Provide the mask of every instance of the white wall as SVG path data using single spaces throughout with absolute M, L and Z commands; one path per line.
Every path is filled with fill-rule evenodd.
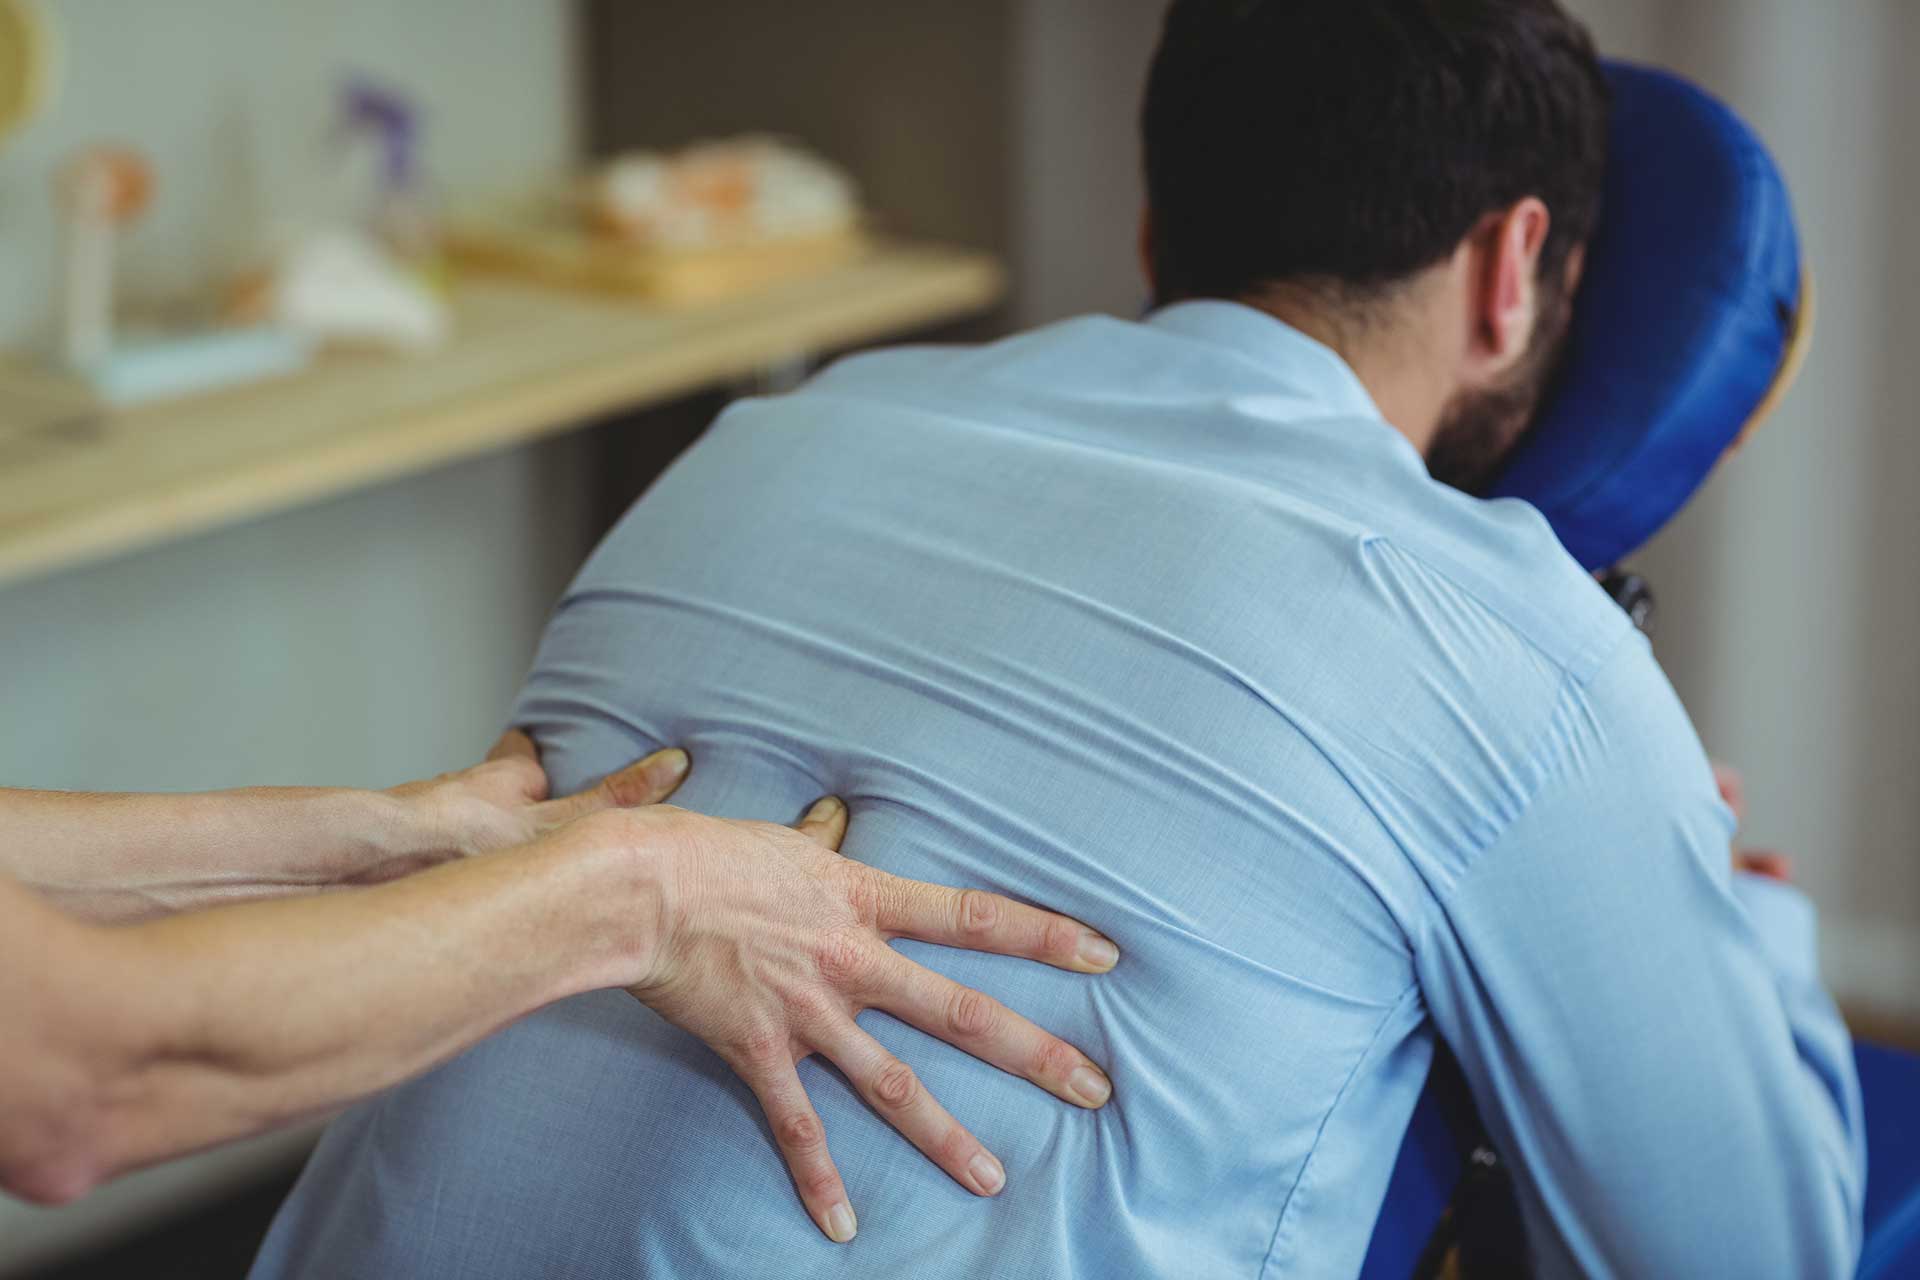
M 208 271 L 230 266 L 254 244 L 259 224 L 293 211 L 317 178 L 339 86 L 349 72 L 399 84 L 423 104 L 429 174 L 451 193 L 509 189 L 564 170 L 574 144 L 570 6 L 562 0 L 175 0 L 162 4 L 107 0 L 41 0 L 64 46 L 64 71 L 55 108 L 0 151 L 0 342 L 16 342 L 41 328 L 56 266 L 51 182 L 61 159 L 74 147 L 103 141 L 130 143 L 151 157 L 159 180 L 152 214 L 133 231 L 126 252 L 128 285 L 137 296 L 198 291 Z
M 494 734 L 551 602 L 584 553 L 585 451 L 578 442 L 513 453 L 0 592 L 0 785 L 145 789 L 216 787 L 251 782 L 385 784 L 471 762 Z M 159 205 L 128 248 L 129 276 L 144 291 L 186 290 L 237 258 L 253 220 L 292 201 L 316 142 L 333 77 L 349 68 L 389 74 L 425 99 L 431 168 L 450 193 L 515 184 L 564 169 L 574 148 L 570 8 L 557 0 L 174 0 L 53 0 L 49 7 L 67 46 L 68 77 L 55 110 L 0 153 L 0 344 L 26 341 L 45 327 L 54 243 L 48 184 L 57 159 L 72 146 L 107 137 L 147 150 L 160 173 Z M 288 1149 L 287 1139 L 167 1167 L 114 1185 L 79 1206 L 51 1213 L 0 1201 L 0 1273 L 168 1208 Z
M 1807 255 L 1820 279 L 1821 318 L 1813 355 L 1798 386 L 1771 421 L 1638 562 L 1659 588 L 1662 613 L 1655 645 L 1711 751 L 1746 770 L 1751 804 L 1749 838 L 1796 855 L 1802 881 L 1823 908 L 1823 958 L 1831 984 L 1849 1006 L 1920 1025 L 1920 742 L 1920 436 L 1913 428 L 1911 363 L 1920 346 L 1920 244 L 1911 210 L 1920 205 L 1920 90 L 1910 72 L 1920 53 L 1920 7 L 1905 0 L 1570 0 L 1606 52 L 1662 63 L 1702 80 L 1755 123 L 1775 151 L 1797 200 Z M 1027 324 L 1093 308 L 1132 314 L 1142 298 L 1133 240 L 1141 197 L 1134 116 L 1164 0 L 1028 0 L 1020 20 L 1019 302 Z
M 1137 121 L 1147 69 L 1168 0 L 1029 0 L 1016 11 L 1016 89 L 1020 96 L 1016 117 L 1014 256 L 1017 320 L 1031 325 L 1090 310 L 1137 316 L 1150 295 L 1138 259 L 1138 228 L 1144 197 Z

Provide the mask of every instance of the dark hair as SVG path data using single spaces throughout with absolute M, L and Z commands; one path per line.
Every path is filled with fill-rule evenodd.
M 1608 94 L 1589 35 L 1555 0 L 1174 0 L 1150 74 L 1142 122 L 1160 301 L 1194 297 L 1241 298 L 1283 281 L 1331 289 L 1362 301 L 1448 256 L 1484 216 L 1533 194 L 1546 202 L 1553 220 L 1540 262 L 1542 280 L 1556 283 L 1571 251 L 1590 237 L 1597 218 L 1605 158 Z

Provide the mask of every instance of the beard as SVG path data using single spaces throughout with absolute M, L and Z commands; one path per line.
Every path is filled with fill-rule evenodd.
M 1497 386 L 1459 390 L 1444 408 L 1426 457 L 1431 478 L 1474 496 L 1484 496 L 1530 428 L 1548 389 L 1554 382 L 1564 357 L 1571 307 L 1564 295 L 1543 300 L 1543 310 L 1522 361 Z

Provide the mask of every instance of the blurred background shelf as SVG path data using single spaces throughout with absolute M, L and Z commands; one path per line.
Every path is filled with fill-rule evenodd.
M 993 257 L 975 252 L 897 244 L 880 247 L 846 264 L 714 303 L 667 308 L 483 277 L 462 283 L 456 300 L 456 338 L 427 356 L 339 356 L 299 375 L 234 391 L 130 410 L 93 412 L 29 393 L 0 375 L 0 583 L 35 576 L 311 502 L 569 430 L 609 414 L 639 409 L 713 385 L 742 380 L 828 352 L 950 322 L 986 310 L 1002 296 L 1002 274 Z

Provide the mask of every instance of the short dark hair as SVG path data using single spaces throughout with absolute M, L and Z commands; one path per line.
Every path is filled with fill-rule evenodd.
M 1244 298 L 1278 282 L 1328 287 L 1362 301 L 1450 255 L 1483 217 L 1531 195 L 1544 200 L 1553 221 L 1539 262 L 1543 280 L 1557 282 L 1572 250 L 1590 238 L 1598 215 L 1604 168 L 1609 94 L 1589 34 L 1553 0 L 1175 0 L 1167 15 L 1145 95 L 1143 131 L 1155 270 L 1161 302 L 1194 297 Z

